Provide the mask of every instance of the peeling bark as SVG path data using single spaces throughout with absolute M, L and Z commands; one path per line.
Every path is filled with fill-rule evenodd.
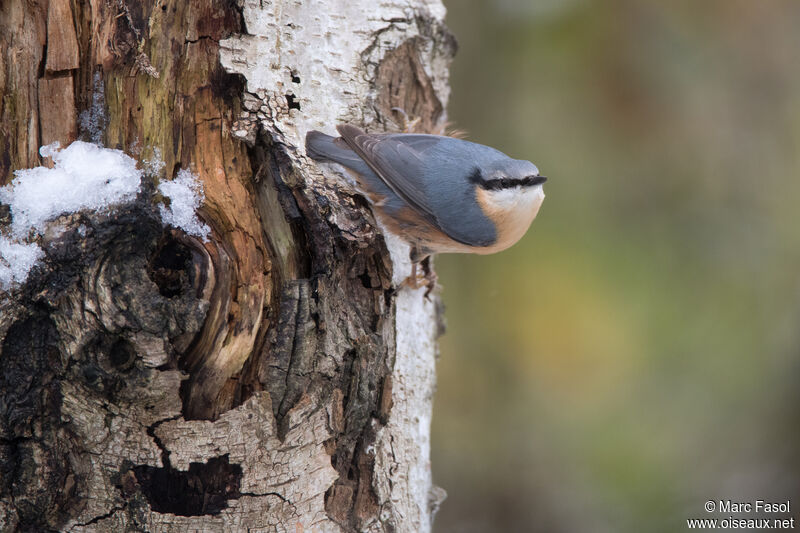
M 13 179 L 12 170 L 40 165 L 39 145 L 82 138 L 127 151 L 149 170 L 137 200 L 107 212 L 83 212 L 59 217 L 39 239 L 47 257 L 23 285 L 0 295 L 0 531 L 428 531 L 444 492 L 432 486 L 429 461 L 429 433 L 439 310 L 436 295 L 398 286 L 410 272 L 407 246 L 380 230 L 346 175 L 306 159 L 302 139 L 310 128 L 332 131 L 334 124 L 351 121 L 373 131 L 397 129 L 391 108 L 400 107 L 428 131 L 442 127 L 448 94 L 447 67 L 455 50 L 439 0 L 356 1 L 330 0 L 315 3 L 273 0 L 166 2 L 152 3 L 102 0 L 31 2 L 13 1 L 0 3 L 0 185 Z M 206 198 L 199 215 L 213 229 L 208 243 L 161 224 L 155 184 L 189 168 L 203 183 Z

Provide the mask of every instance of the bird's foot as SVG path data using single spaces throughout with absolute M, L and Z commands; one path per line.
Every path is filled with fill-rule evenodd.
M 419 274 L 416 261 L 412 265 L 412 269 L 411 274 L 402 281 L 399 288 L 403 288 L 407 287 L 413 289 L 417 289 L 423 286 L 426 286 L 428 282 L 427 281 L 424 273 L 420 273 Z
M 427 287 L 425 297 L 427 298 L 435 288 L 438 277 L 432 267 L 430 262 L 430 258 L 427 257 L 419 263 L 422 265 L 422 272 L 419 272 L 416 262 L 412 263 L 412 272 L 400 285 L 401 288 L 406 287 L 413 289 L 417 289 L 423 287 Z

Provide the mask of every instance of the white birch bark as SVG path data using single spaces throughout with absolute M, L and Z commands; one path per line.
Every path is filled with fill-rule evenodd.
M 269 0 L 245 0 L 243 8 L 248 34 L 222 42 L 221 59 L 226 69 L 245 76 L 248 92 L 257 94 L 262 104 L 253 119 L 243 121 L 238 136 L 254 136 L 253 128 L 263 126 L 275 140 L 302 148 L 294 155 L 310 176 L 325 172 L 323 179 L 337 180 L 340 187 L 347 179 L 343 173 L 336 174 L 303 158 L 304 136 L 312 128 L 334 135 L 336 124 L 351 123 L 378 130 L 383 129 L 373 105 L 376 96 L 375 71 L 385 52 L 420 34 L 420 24 L 443 23 L 445 9 L 440 0 L 375 1 L 367 0 L 323 0 L 312 2 Z M 430 433 L 435 377 L 437 311 L 432 301 L 425 297 L 426 289 L 403 288 L 397 296 L 395 328 L 396 356 L 392 376 L 392 406 L 386 426 L 380 429 L 372 452 L 376 456 L 374 486 L 382 512 L 369 531 L 429 532 L 435 512 L 445 493 L 432 484 L 430 457 Z M 440 100 L 445 106 L 449 95 L 448 74 L 449 52 L 436 49 L 430 40 L 420 58 Z M 385 233 L 393 265 L 393 282 L 398 286 L 411 272 L 408 247 L 399 239 Z M 290 93 L 301 110 L 287 109 L 285 94 Z

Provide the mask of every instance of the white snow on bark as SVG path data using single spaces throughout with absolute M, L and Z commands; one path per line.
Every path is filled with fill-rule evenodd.
M 12 285 L 25 282 L 30 271 L 45 254 L 36 243 L 25 242 L 31 233 L 40 235 L 45 233 L 48 223 L 62 215 L 83 210 L 103 210 L 133 200 L 139 192 L 143 170 L 139 169 L 135 160 L 120 150 L 112 149 L 81 141 L 75 141 L 62 150 L 58 142 L 40 148 L 40 156 L 52 158 L 53 168 L 42 166 L 15 171 L 15 180 L 0 189 L 0 202 L 9 205 L 12 218 L 10 237 L 0 234 L 0 290 L 8 290 Z M 196 211 L 204 199 L 202 186 L 190 171 L 181 169 L 174 180 L 161 182 L 158 190 L 171 201 L 169 206 L 159 205 L 164 224 L 173 226 L 206 240 L 211 229 L 197 218 Z M 145 171 L 152 174 L 160 172 L 163 164 L 157 151 L 153 159 L 145 162 Z
M 133 199 L 138 192 L 142 173 L 136 166 L 135 160 L 118 150 L 108 149 L 80 141 L 76 141 L 61 151 L 58 142 L 40 148 L 40 155 L 53 159 L 54 169 L 43 166 L 15 171 L 15 178 L 10 184 L 0 188 L 0 202 L 9 205 L 12 217 L 11 236 L 0 235 L 0 290 L 8 290 L 14 283 L 23 283 L 27 278 L 29 272 L 45 254 L 37 244 L 25 242 L 30 233 L 44 234 L 48 222 L 61 215 L 86 209 L 99 210 Z
M 104 82 L 99 72 L 95 72 L 91 97 L 91 104 L 88 109 L 81 112 L 79 119 L 82 134 L 90 139 L 93 144 L 102 145 L 102 138 L 107 122 L 107 118 L 105 110 L 104 87 Z
M 159 207 L 163 223 L 181 229 L 188 234 L 197 236 L 206 241 L 211 230 L 209 226 L 203 223 L 198 219 L 196 211 L 204 200 L 204 194 L 202 184 L 192 172 L 182 168 L 173 180 L 161 182 L 158 187 L 159 192 L 171 200 L 169 206 L 161 205 Z
M 376 67 L 387 52 L 419 34 L 417 16 L 442 21 L 446 12 L 440 0 L 375 1 L 371 0 L 243 0 L 243 15 L 248 34 L 221 41 L 221 62 L 228 71 L 244 75 L 248 83 L 241 123 L 260 124 L 275 141 L 301 148 L 293 157 L 309 176 L 318 176 L 324 170 L 303 157 L 305 133 L 314 128 L 333 135 L 337 124 L 350 123 L 369 127 L 377 122 L 374 108 Z M 435 384 L 436 322 L 434 305 L 424 298 L 425 289 L 400 289 L 396 303 L 396 358 L 393 374 L 393 405 L 387 425 L 381 429 L 375 446 L 376 464 L 374 486 L 382 511 L 380 523 L 369 531 L 383 531 L 393 526 L 397 531 L 428 532 L 431 528 L 431 503 L 433 490 L 429 460 L 432 399 Z M 433 49 L 428 39 L 423 38 L 420 58 L 443 105 L 448 99 L 447 59 Z M 400 284 L 411 272 L 407 245 L 386 234 L 393 262 L 395 284 Z M 233 133 L 251 143 L 255 138 L 254 128 L 244 126 Z M 338 180 L 342 187 L 350 188 L 329 169 L 324 179 Z
M 30 271 L 43 256 L 44 252 L 36 243 L 22 243 L 16 242 L 0 234 L 0 290 L 6 290 L 11 287 L 14 283 L 23 283 L 27 278 Z
M 53 157 L 54 169 L 43 166 L 16 171 L 14 180 L 8 185 L 0 189 L 0 201 L 10 205 L 13 218 L 12 231 L 18 237 L 25 236 L 32 227 L 38 233 L 43 233 L 46 222 L 64 214 L 86 209 L 100 210 L 119 203 L 132 200 L 138 192 L 142 173 L 136 166 L 136 161 L 119 150 L 103 148 L 91 143 L 76 141 L 60 151 L 57 143 L 41 147 L 40 152 L 43 157 Z

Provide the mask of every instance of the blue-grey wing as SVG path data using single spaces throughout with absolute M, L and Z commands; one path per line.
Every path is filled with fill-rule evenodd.
M 354 152 L 341 138 L 335 138 L 317 131 L 309 131 L 306 136 L 306 152 L 309 157 L 318 160 L 329 160 L 340 164 L 356 172 L 359 176 L 362 183 L 367 191 L 378 196 L 385 208 L 391 211 L 400 209 L 406 205 L 405 201 L 389 188 L 381 178 L 377 176 L 361 157 Z
M 442 141 L 451 139 L 435 135 L 407 134 L 370 135 L 353 126 L 344 125 L 336 127 L 345 142 L 356 152 L 390 189 L 403 199 L 408 205 L 441 231 L 458 242 L 471 246 L 487 246 L 496 242 L 496 233 L 494 225 L 483 212 L 477 202 L 473 183 L 468 179 L 475 163 L 469 160 L 468 153 L 461 154 L 453 153 L 453 147 L 443 151 Z M 453 146 L 460 147 L 460 142 Z

